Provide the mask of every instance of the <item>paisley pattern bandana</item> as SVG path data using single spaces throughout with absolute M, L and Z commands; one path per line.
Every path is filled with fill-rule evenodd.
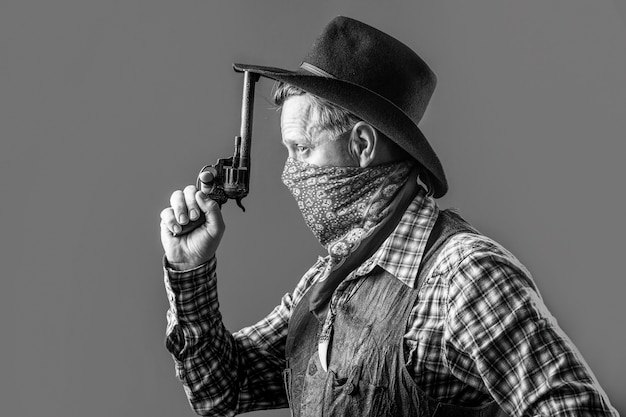
M 327 271 L 322 277 L 322 282 L 330 272 L 342 264 L 349 255 L 355 251 L 363 240 L 367 238 L 379 223 L 388 216 L 391 209 L 391 203 L 407 180 L 414 165 L 412 161 L 397 162 L 364 168 L 356 167 L 316 166 L 288 158 L 281 178 L 295 198 L 306 223 L 318 240 L 329 252 L 330 260 L 327 264 Z

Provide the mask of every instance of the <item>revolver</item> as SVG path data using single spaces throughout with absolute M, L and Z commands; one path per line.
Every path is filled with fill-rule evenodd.
M 250 155 L 255 85 L 260 75 L 243 70 L 244 75 L 241 114 L 241 123 L 240 134 L 235 136 L 235 149 L 232 157 L 218 159 L 214 165 L 206 165 L 200 170 L 196 182 L 197 189 L 201 188 L 202 183 L 211 187 L 207 195 L 221 206 L 230 199 L 234 199 L 239 207 L 245 212 L 245 209 L 242 204 L 242 199 L 248 195 L 250 176 Z M 206 221 L 204 213 L 200 211 L 200 217 L 182 226 L 182 231 L 173 236 L 180 236 L 190 232 Z

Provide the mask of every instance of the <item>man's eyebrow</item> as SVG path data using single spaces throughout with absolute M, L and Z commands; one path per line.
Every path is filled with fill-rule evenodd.
M 307 136 L 295 137 L 290 136 L 286 137 L 283 137 L 281 142 L 284 146 L 288 146 L 294 144 L 303 143 L 308 145 L 312 145 L 313 141 Z

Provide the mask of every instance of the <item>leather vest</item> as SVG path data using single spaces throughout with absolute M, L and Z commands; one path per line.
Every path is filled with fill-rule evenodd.
M 463 232 L 479 233 L 452 211 L 441 211 L 429 238 L 415 289 L 410 288 L 381 268 L 375 268 L 371 274 L 355 283 L 358 287 L 347 302 L 336 307 L 332 341 L 327 373 L 322 368 L 317 350 L 317 344 L 321 324 L 308 308 L 309 304 L 306 294 L 296 307 L 289 323 L 286 347 L 287 367 L 284 372 L 285 385 L 292 415 L 296 417 L 327 416 L 413 416 L 423 417 L 440 416 L 492 417 L 503 414 L 495 402 L 479 407 L 465 407 L 441 403 L 424 393 L 414 382 L 405 365 L 404 354 L 404 336 L 409 315 L 415 303 L 422 284 L 431 271 L 437 256 L 452 235 Z

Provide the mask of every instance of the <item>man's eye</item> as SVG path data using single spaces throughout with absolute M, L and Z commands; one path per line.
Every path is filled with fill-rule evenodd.
M 297 153 L 304 153 L 308 151 L 309 151 L 310 148 L 306 146 L 300 145 L 296 145 L 295 148 Z

